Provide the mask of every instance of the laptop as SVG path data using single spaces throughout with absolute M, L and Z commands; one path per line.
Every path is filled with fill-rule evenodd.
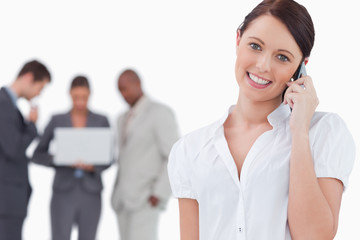
M 113 154 L 113 140 L 111 128 L 105 127 L 83 128 L 67 128 L 59 127 L 54 130 L 54 164 L 67 166 L 75 164 L 81 161 L 82 163 L 92 165 L 107 165 L 112 162 Z

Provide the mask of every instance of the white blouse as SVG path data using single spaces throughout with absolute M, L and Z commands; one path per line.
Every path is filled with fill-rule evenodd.
M 173 147 L 169 159 L 168 168 L 170 181 L 173 194 L 176 198 L 187 198 L 196 199 L 199 205 L 200 240 L 248 240 L 291 239 L 287 218 L 289 178 L 289 168 L 291 148 L 291 134 L 289 126 L 289 121 L 291 112 L 288 105 L 282 104 L 267 117 L 273 129 L 262 134 L 252 146 L 243 164 L 239 181 L 237 169 L 225 139 L 223 125 L 228 116 L 228 113 L 220 120 L 208 126 L 193 132 L 180 139 Z M 310 144 L 317 178 L 324 177 L 336 178 L 342 181 L 345 188 L 348 184 L 348 180 L 355 158 L 355 147 L 353 139 L 344 122 L 337 114 L 316 112 L 311 122 L 310 137 Z

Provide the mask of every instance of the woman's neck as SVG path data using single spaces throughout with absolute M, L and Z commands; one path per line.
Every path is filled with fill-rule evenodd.
M 75 127 L 79 128 L 86 127 L 87 123 L 87 116 L 88 110 L 82 110 L 80 111 L 72 108 L 71 115 L 72 126 Z
M 73 115 L 80 116 L 87 116 L 88 112 L 88 109 L 82 110 L 74 109 L 74 107 L 71 111 L 72 116 Z
M 267 101 L 254 101 L 248 98 L 243 94 L 239 93 L 238 101 L 233 112 L 233 116 L 236 124 L 240 124 L 244 126 L 248 126 L 250 127 L 255 125 L 264 124 L 268 124 L 267 118 L 269 114 L 275 110 L 281 103 L 279 100 Z

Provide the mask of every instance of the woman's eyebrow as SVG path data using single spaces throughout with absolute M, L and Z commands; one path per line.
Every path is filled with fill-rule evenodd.
M 251 36 L 248 38 L 252 38 L 258 40 L 260 43 L 261 41 L 261 44 L 265 45 L 265 44 L 260 38 Z

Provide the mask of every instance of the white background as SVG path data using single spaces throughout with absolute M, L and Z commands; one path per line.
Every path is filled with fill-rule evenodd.
M 116 81 L 119 74 L 125 67 L 132 67 L 139 72 L 148 95 L 171 106 L 175 111 L 182 135 L 214 121 L 224 114 L 228 106 L 236 102 L 238 90 L 234 75 L 236 29 L 246 15 L 259 1 L 239 0 L 235 1 L 191 0 L 176 1 L 168 0 L 78 1 L 14 0 L 0 2 L 0 85 L 7 85 L 12 82 L 23 63 L 34 58 L 45 62 L 53 74 L 52 82 L 45 90 L 39 100 L 40 112 L 38 127 L 41 132 L 52 114 L 67 111 L 70 106 L 68 90 L 71 79 L 77 74 L 84 74 L 89 77 L 92 86 L 91 109 L 107 115 L 113 124 L 118 114 L 127 108 L 116 88 Z M 360 144 L 359 83 L 359 49 L 360 37 L 358 25 L 360 18 L 356 0 L 328 1 L 301 0 L 313 17 L 316 33 L 315 45 L 307 69 L 308 74 L 312 76 L 320 99 L 318 110 L 336 112 L 346 121 L 359 149 Z M 29 214 L 24 225 L 24 240 L 50 239 L 49 207 L 53 170 L 31 164 L 30 169 L 31 182 L 34 189 L 29 208 Z M 350 185 L 343 197 L 337 240 L 359 239 L 360 189 L 359 163 L 357 158 L 350 180 Z M 105 188 L 103 194 L 103 211 L 98 230 L 98 240 L 118 240 L 118 235 L 114 213 L 110 207 L 110 198 L 116 169 L 114 165 L 103 174 Z M 160 240 L 179 239 L 177 201 L 171 198 L 166 212 L 162 215 L 160 229 Z M 25 102 L 19 102 L 25 115 L 29 107 Z

